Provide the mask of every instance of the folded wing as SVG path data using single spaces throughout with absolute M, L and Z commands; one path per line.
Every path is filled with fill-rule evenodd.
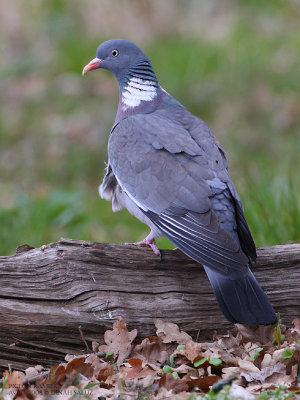
M 109 156 L 112 169 L 121 187 L 128 195 L 169 240 L 190 257 L 201 263 L 222 273 L 226 274 L 232 269 L 242 269 L 246 267 L 248 260 L 235 239 L 222 228 L 212 207 L 211 199 L 213 192 L 208 183 L 216 177 L 216 173 L 210 166 L 209 154 L 192 138 L 189 132 L 180 125 L 172 121 L 143 115 L 136 115 L 123 120 L 114 128 L 109 141 Z

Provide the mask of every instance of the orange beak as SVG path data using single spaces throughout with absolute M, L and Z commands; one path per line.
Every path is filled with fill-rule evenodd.
M 83 69 L 82 74 L 83 76 L 88 72 L 97 68 L 98 68 L 98 67 L 102 60 L 98 58 L 94 58 L 94 59 L 90 61 L 90 63 L 86 65 Z

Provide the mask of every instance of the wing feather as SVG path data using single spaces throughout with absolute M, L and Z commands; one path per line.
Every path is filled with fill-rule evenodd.
M 207 226 L 201 225 L 201 215 L 197 222 L 195 216 L 190 216 L 188 212 L 186 215 L 177 216 L 163 213 L 158 215 L 150 211 L 144 212 L 150 220 L 157 226 L 166 237 L 180 249 L 195 260 L 212 268 L 224 273 L 228 273 L 228 267 L 239 270 L 243 269 L 247 264 L 247 258 L 230 235 L 219 227 L 215 232 L 215 216 L 212 214 L 214 221 Z

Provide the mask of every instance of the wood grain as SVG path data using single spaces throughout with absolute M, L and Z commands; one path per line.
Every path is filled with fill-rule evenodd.
M 66 353 L 78 354 L 87 350 L 80 331 L 89 345 L 93 339 L 102 343 L 104 331 L 110 327 L 117 316 L 121 315 L 126 321 L 129 329 L 137 328 L 140 336 L 146 336 L 155 333 L 153 318 L 160 318 L 178 324 L 183 330 L 200 339 L 209 339 L 216 330 L 220 333 L 233 328 L 224 318 L 219 310 L 213 293 L 205 273 L 201 265 L 191 260 L 179 251 L 163 250 L 161 262 L 149 248 L 105 243 L 84 242 L 79 240 L 62 239 L 58 242 L 34 249 L 26 245 L 19 247 L 14 255 L 0 258 L 0 366 L 5 367 L 10 363 L 15 369 L 37 364 L 49 365 L 63 358 Z M 280 312 L 283 323 L 290 325 L 293 318 L 300 315 L 300 244 L 288 244 L 277 246 L 259 248 L 257 265 L 253 268 L 256 277 L 268 295 L 276 311 Z

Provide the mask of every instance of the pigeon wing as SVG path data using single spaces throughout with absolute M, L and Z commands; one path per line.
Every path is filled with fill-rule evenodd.
M 168 119 L 157 117 L 153 115 L 139 114 L 122 119 L 114 128 L 110 136 L 108 150 L 111 167 L 121 187 L 127 194 L 168 239 L 191 258 L 223 273 L 228 273 L 228 266 L 234 269 L 243 269 L 247 264 L 247 259 L 241 250 L 239 245 L 226 231 L 222 229 L 214 212 L 211 208 L 211 202 L 210 197 L 213 193 L 208 182 L 215 177 L 214 171 L 209 167 L 210 159 L 203 147 L 196 143 L 188 131 L 182 126 Z
M 200 119 L 190 114 L 189 113 L 186 117 L 190 126 L 190 132 L 192 137 L 198 144 L 203 146 L 204 150 L 210 155 L 210 168 L 216 171 L 222 181 L 227 183 L 226 184 L 227 197 L 229 195 L 234 206 L 236 224 L 239 241 L 244 252 L 248 257 L 254 261 L 256 260 L 256 247 L 249 228 L 245 218 L 243 206 L 237 191 L 228 173 L 228 164 L 224 150 L 219 143 L 206 123 Z

